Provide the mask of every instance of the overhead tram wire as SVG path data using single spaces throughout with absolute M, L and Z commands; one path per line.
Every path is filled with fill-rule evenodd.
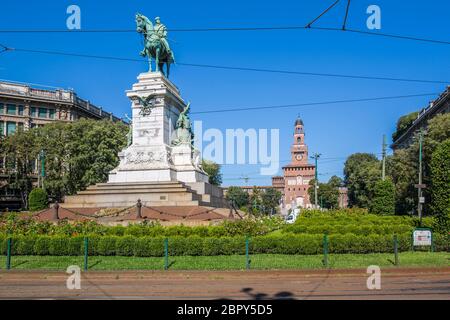
M 337 0 L 330 6 L 314 19 L 305 26 L 305 28 L 311 28 L 312 24 L 318 20 L 330 10 L 335 6 L 337 5 L 340 0 Z
M 343 23 L 342 28 L 342 30 L 345 30 L 346 29 L 346 25 L 349 13 L 350 3 L 351 5 L 351 0 L 348 0 L 346 8 L 346 10 Z
M 438 44 L 450 45 L 450 41 L 433 39 L 402 35 L 390 34 L 379 32 L 373 32 L 354 29 L 330 27 L 301 26 L 297 25 L 298 26 L 283 26 L 275 27 L 277 26 L 259 27 L 228 27 L 206 28 L 190 28 L 168 29 L 168 32 L 227 32 L 250 31 L 277 31 L 300 30 L 311 30 L 334 31 L 357 33 L 359 34 L 377 36 L 399 39 L 423 42 Z M 11 33 L 62 33 L 66 34 L 75 33 L 79 34 L 82 33 L 135 33 L 136 29 L 87 29 L 77 30 L 55 29 L 54 30 L 48 29 L 40 29 L 35 30 L 29 29 L 4 29 L 0 31 L 2 34 Z
M 177 65 L 206 68 L 223 69 L 229 70 L 248 71 L 258 72 L 277 73 L 283 74 L 302 75 L 312 76 L 331 77 L 348 78 L 359 79 L 374 80 L 397 81 L 413 82 L 430 83 L 439 83 L 446 84 L 450 83 L 449 81 L 432 80 L 412 79 L 402 78 L 380 77 L 367 76 L 351 75 L 342 74 L 326 73 L 318 73 L 310 72 L 294 71 L 284 70 L 264 69 L 256 68 L 240 67 L 224 66 L 201 64 L 177 63 Z
M 10 51 L 13 49 L 11 48 L 10 48 L 1 44 L 0 45 L 0 54 L 5 52 Z
M 404 78 L 386 77 L 355 75 L 346 74 L 328 73 L 307 72 L 301 71 L 286 70 L 266 69 L 245 67 L 227 66 L 219 65 L 199 64 L 179 62 L 175 64 L 177 65 L 190 67 L 207 68 L 242 71 L 273 73 L 308 76 L 327 77 L 331 77 L 370 80 L 391 81 L 426 83 L 449 84 L 450 81 Z M 22 48 L 12 48 L 4 47 L 9 51 L 13 51 L 31 53 L 56 55 L 98 59 L 125 61 L 147 63 L 148 60 L 132 58 L 125 58 L 109 56 L 91 55 L 58 51 L 38 50 Z
M 382 97 L 362 98 L 356 99 L 338 100 L 334 100 L 319 102 L 303 103 L 284 105 L 282 105 L 251 107 L 238 108 L 228 109 L 208 110 L 202 111 L 191 112 L 191 114 L 202 114 L 213 113 L 232 112 L 247 111 L 256 110 L 275 109 L 308 106 L 336 104 L 362 102 L 388 100 L 408 98 L 428 96 L 435 96 L 440 94 L 435 92 L 436 93 L 413 94 L 409 95 L 389 96 Z
M 221 112 L 231 112 L 255 110 L 272 109 L 287 108 L 305 106 L 309 106 L 331 104 L 362 102 L 408 98 L 426 96 L 432 96 L 439 95 L 439 93 L 425 93 L 421 94 L 378 97 L 341 100 L 335 100 L 320 102 L 301 103 L 295 104 L 258 107 L 251 107 L 215 110 L 209 110 L 192 112 L 192 114 L 218 113 Z M 148 62 L 142 59 L 126 58 L 107 56 L 92 55 L 55 51 L 49 51 L 18 48 L 12 48 L 1 45 L 5 49 L 2 51 L 13 51 L 31 53 L 58 55 L 100 59 L 114 60 L 119 61 Z M 189 64 L 190 66 L 205 67 L 210 67 L 251 71 L 272 72 L 292 73 L 294 74 L 298 72 L 294 71 L 289 71 L 262 69 L 245 68 L 237 67 L 217 66 L 194 64 Z M 387 78 L 363 76 L 339 75 L 340 76 L 351 78 L 360 78 L 378 80 L 394 80 L 394 78 Z M 407 80 L 408 81 L 440 83 L 449 83 L 442 81 L 425 80 L 411 79 L 402 79 L 398 78 L 397 81 Z M 319 74 L 322 76 L 333 76 L 330 74 Z M 180 65 L 189 65 L 187 64 L 177 63 Z

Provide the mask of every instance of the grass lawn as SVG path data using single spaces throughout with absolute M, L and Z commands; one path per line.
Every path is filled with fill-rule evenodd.
M 245 256 L 239 255 L 231 256 L 185 256 L 169 257 L 169 269 L 174 270 L 245 270 Z M 323 255 L 294 255 L 260 254 L 250 256 L 252 269 L 316 269 L 323 268 L 322 261 Z M 90 270 L 162 270 L 164 265 L 164 257 L 134 257 L 112 256 L 91 256 L 88 263 Z M 30 269 L 65 270 L 70 265 L 78 265 L 82 268 L 84 259 L 82 256 L 13 256 L 11 260 L 12 269 L 32 270 Z M 365 268 L 370 265 L 377 265 L 381 267 L 394 267 L 394 254 L 376 253 L 374 254 L 330 254 L 328 259 L 330 268 Z M 450 265 L 450 254 L 446 252 L 404 252 L 399 254 L 399 266 L 404 267 L 437 267 Z M 6 266 L 6 256 L 0 256 L 0 269 L 4 270 Z

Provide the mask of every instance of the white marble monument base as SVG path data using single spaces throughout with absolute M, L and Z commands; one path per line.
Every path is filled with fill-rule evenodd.
M 193 167 L 188 167 L 186 168 L 150 169 L 146 170 L 133 170 L 119 171 L 109 174 L 108 182 L 115 183 L 142 182 L 170 182 L 179 181 L 188 183 L 199 182 L 208 182 L 208 176 L 203 172 Z
M 160 182 L 177 181 L 177 172 L 174 170 L 169 168 L 167 169 L 162 169 L 140 170 L 133 170 L 119 171 L 114 173 L 110 173 L 108 182 L 115 183 L 141 182 Z

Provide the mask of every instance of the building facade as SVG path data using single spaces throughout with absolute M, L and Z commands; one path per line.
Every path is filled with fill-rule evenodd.
M 289 164 L 283 167 L 283 176 L 272 176 L 272 186 L 239 186 L 249 194 L 253 193 L 254 188 L 265 191 L 271 187 L 281 192 L 282 196 L 280 207 L 280 211 L 282 215 L 286 215 L 290 209 L 298 207 L 303 208 L 314 208 L 313 199 L 310 199 L 308 189 L 314 186 L 310 186 L 310 181 L 315 178 L 316 170 L 315 165 L 308 163 L 309 154 L 308 153 L 308 147 L 305 140 L 304 122 L 298 117 L 294 124 L 293 141 L 290 148 L 291 158 Z M 344 186 L 338 187 L 338 208 L 348 208 L 348 189 Z M 226 186 L 224 189 L 226 194 L 228 189 Z
M 31 87 L 27 85 L 5 82 L 0 82 L 0 135 L 7 135 L 12 134 L 19 128 L 27 129 L 39 126 L 55 121 L 75 121 L 82 118 L 99 119 L 109 119 L 115 121 L 122 121 L 111 113 L 105 111 L 100 107 L 95 106 L 87 100 L 82 99 L 74 92 L 70 90 L 45 90 Z
M 446 113 L 450 112 L 450 86 L 447 86 L 446 90 L 436 99 L 429 103 L 428 107 L 421 110 L 417 117 L 406 131 L 394 141 L 391 147 L 394 150 L 399 149 L 406 148 L 411 145 L 414 140 L 414 136 L 420 129 L 426 130 L 428 120 L 439 114 Z
M 87 100 L 82 99 L 74 92 L 70 90 L 47 90 L 16 83 L 8 82 L 0 82 L 0 136 L 6 136 L 14 134 L 19 129 L 27 130 L 34 127 L 38 127 L 56 121 L 62 121 L 69 122 L 84 118 L 93 119 L 109 119 L 113 121 L 123 121 L 110 113 L 105 111 L 100 107 L 95 106 Z M 0 159 L 0 209 L 8 208 L 13 209 L 20 208 L 20 199 L 16 196 L 16 192 L 10 188 L 8 181 L 9 176 L 5 168 L 5 163 L 4 159 Z M 33 178 L 37 179 L 37 173 Z
M 305 141 L 305 134 L 303 121 L 299 118 L 297 118 L 294 125 L 293 142 L 290 149 L 291 156 L 291 160 L 289 164 L 283 167 L 283 176 L 276 176 L 272 178 L 272 187 L 282 190 L 283 196 L 283 204 L 284 208 L 289 209 L 294 206 L 297 207 L 308 208 L 312 207 L 311 201 L 309 198 L 308 190 L 310 186 L 309 183 L 315 176 L 315 165 L 308 163 L 308 147 Z

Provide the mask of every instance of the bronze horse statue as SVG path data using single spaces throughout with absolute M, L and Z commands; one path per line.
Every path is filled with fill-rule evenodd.
M 136 16 L 137 32 L 143 34 L 144 38 L 144 49 L 140 53 L 141 56 L 148 57 L 149 65 L 149 71 L 152 72 L 152 59 L 155 59 L 155 72 L 162 72 L 168 79 L 170 71 L 170 65 L 175 62 L 174 56 L 168 45 L 165 35 L 166 31 L 164 26 L 160 24 L 164 29 L 162 34 L 156 30 L 152 22 L 145 16 L 137 12 Z M 163 69 L 164 63 L 166 66 L 166 73 Z

